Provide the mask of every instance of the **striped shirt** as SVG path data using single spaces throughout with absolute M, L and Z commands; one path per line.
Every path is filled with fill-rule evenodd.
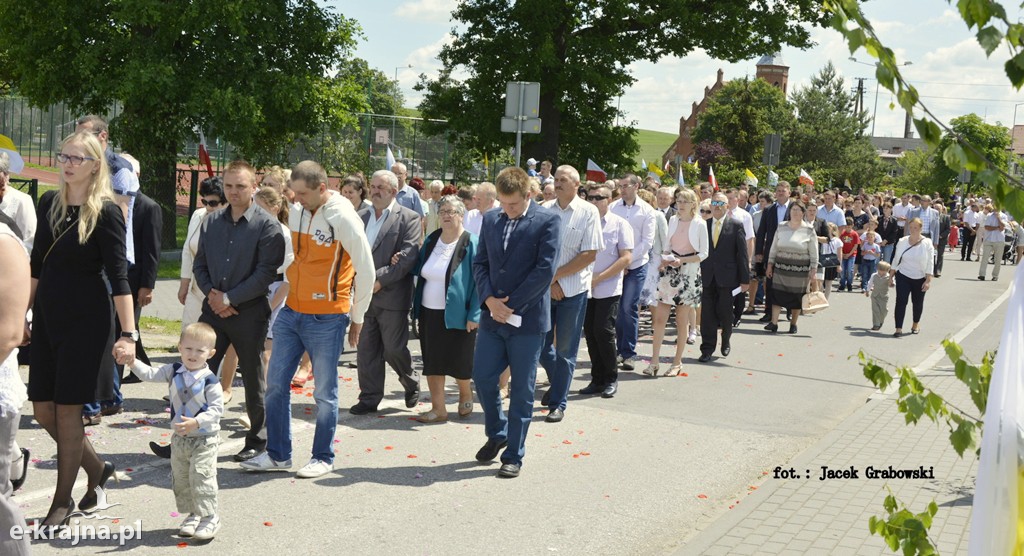
M 523 213 L 514 219 L 508 217 L 507 213 L 503 213 L 502 217 L 506 220 L 503 232 L 503 249 L 507 249 L 511 235 L 517 227 L 519 220 L 526 215 L 532 201 L 527 201 Z
M 600 214 L 596 207 L 575 195 L 564 209 L 559 206 L 557 199 L 544 202 L 542 206 L 559 214 L 561 221 L 561 233 L 555 267 L 556 271 L 567 264 L 583 251 L 601 251 L 604 247 Z M 587 292 L 590 288 L 594 263 L 591 263 L 581 270 L 571 275 L 563 277 L 557 280 L 565 297 L 571 297 Z

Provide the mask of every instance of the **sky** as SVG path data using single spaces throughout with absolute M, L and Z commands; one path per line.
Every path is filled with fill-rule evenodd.
M 1016 121 L 1024 126 L 1024 92 L 1013 90 L 1002 67 L 1008 56 L 1005 48 L 997 49 L 989 60 L 953 6 L 944 0 L 877 0 L 864 3 L 863 8 L 884 43 L 895 51 L 898 62 L 910 62 L 902 70 L 906 78 L 916 86 L 926 106 L 943 122 L 967 113 L 976 113 L 988 122 L 1009 126 Z M 324 3 L 360 23 L 364 34 L 354 53 L 392 78 L 397 77 L 409 107 L 417 106 L 422 96 L 412 89 L 421 73 L 435 78 L 442 65 L 436 57 L 456 23 L 449 17 L 458 0 L 333 0 Z M 643 62 L 629 66 L 637 81 L 621 96 L 620 107 L 638 128 L 678 133 L 679 118 L 688 116 L 692 102 L 702 99 L 704 87 L 713 84 L 719 67 L 724 70 L 726 80 L 755 75 L 756 58 L 734 64 L 713 59 L 701 50 L 680 58 L 666 58 L 655 64 Z M 856 85 L 855 78 L 865 77 L 865 108 L 874 113 L 876 84 L 872 59 L 862 49 L 855 55 L 862 65 L 849 60 L 850 53 L 841 35 L 830 29 L 814 28 L 811 33 L 816 46 L 804 51 L 784 47 L 780 55 L 790 68 L 788 90 L 809 85 L 811 78 L 830 60 L 851 89 Z M 905 112 L 888 109 L 895 96 L 882 88 L 877 95 L 876 136 L 903 137 Z M 1024 15 L 1013 1 L 1003 2 L 1013 21 Z

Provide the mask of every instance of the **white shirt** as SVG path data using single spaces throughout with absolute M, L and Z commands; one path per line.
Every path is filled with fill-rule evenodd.
M 750 240 L 755 238 L 755 234 L 753 226 L 753 219 L 749 213 L 743 209 L 738 207 L 731 210 L 730 213 L 731 218 L 741 223 L 743 227 L 746 240 Z
M 634 248 L 632 252 L 632 262 L 627 269 L 634 270 L 648 263 L 649 257 L 649 252 L 653 244 L 655 229 L 655 223 L 654 208 L 637 196 L 633 205 L 626 205 L 621 197 L 613 203 L 608 209 L 615 214 L 627 220 L 633 229 L 634 233 Z
M 282 232 L 285 242 L 285 250 L 283 264 L 278 268 L 277 273 L 282 275 L 286 273 L 287 268 L 291 265 L 295 258 L 291 233 L 289 226 L 285 224 L 281 223 Z
M 444 310 L 446 305 L 446 290 L 445 286 L 448 269 L 454 253 L 458 238 L 450 244 L 445 243 L 438 238 L 429 258 L 425 261 L 420 273 L 424 280 L 424 286 L 422 304 L 424 308 L 435 310 Z
M 0 211 L 10 217 L 16 224 L 21 235 L 22 242 L 25 246 L 27 251 L 31 252 L 37 225 L 37 219 L 31 196 L 8 184 L 5 188 L 2 200 L 0 200 Z
M 559 241 L 559 248 L 555 266 L 556 271 L 571 261 L 583 251 L 601 251 L 604 247 L 600 214 L 594 205 L 574 195 L 565 209 L 559 207 L 557 199 L 545 202 L 541 205 L 557 214 L 561 217 L 561 233 Z M 590 287 L 594 265 L 591 263 L 581 270 L 571 275 L 560 278 L 558 282 L 565 297 L 573 297 L 588 291 Z
M 912 247 L 910 243 L 910 236 L 905 236 L 899 240 L 896 247 L 891 268 L 896 271 L 911 279 L 921 279 L 933 273 L 935 248 L 929 239 L 922 236 L 920 243 Z
M 602 222 L 603 228 L 602 232 L 604 247 L 597 253 L 593 271 L 598 274 L 610 267 L 617 261 L 621 250 L 631 250 L 633 246 L 633 235 L 632 228 L 625 220 L 609 211 L 605 216 Z M 595 299 L 603 299 L 621 295 L 624 275 L 621 271 L 615 275 L 594 285 L 591 292 L 591 297 Z
M 983 242 L 995 242 L 1004 243 L 1004 231 L 997 229 L 993 230 L 983 229 Z M 1001 221 L 1006 227 L 1006 222 L 998 211 L 994 211 L 986 217 L 984 221 L 984 226 L 999 226 Z
M 912 207 L 909 203 L 905 205 L 901 203 L 897 203 L 893 208 L 893 216 L 897 219 L 899 228 L 903 228 L 905 225 L 905 221 L 898 219 L 902 218 L 906 218 L 907 214 Z
M 780 226 L 787 218 L 787 213 L 791 200 L 787 200 L 786 204 L 780 204 L 776 201 L 777 222 Z
M 384 222 L 394 209 L 396 202 L 394 198 L 387 208 L 382 211 L 379 220 L 376 216 L 376 209 L 372 207 L 371 208 L 368 221 L 366 225 L 366 234 L 368 242 L 372 249 L 378 234 Z
M 482 223 L 483 214 L 489 211 L 500 207 L 500 203 L 498 201 L 494 201 L 491 208 L 482 211 L 478 209 L 474 209 L 467 212 L 463 220 L 463 225 L 466 230 L 475 235 L 479 236 Z
M 981 219 L 979 213 L 976 212 L 968 208 L 964 213 L 962 219 L 964 223 L 971 228 L 976 228 L 979 224 Z

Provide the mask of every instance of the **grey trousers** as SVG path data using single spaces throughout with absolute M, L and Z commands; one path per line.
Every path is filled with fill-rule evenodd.
M 12 500 L 13 490 L 10 480 L 11 462 L 21 454 L 15 452 L 15 436 L 18 430 L 19 418 L 19 412 L 8 412 L 0 417 L 0 554 L 7 556 L 20 556 L 30 554 L 30 544 L 28 536 L 23 536 L 21 540 L 16 541 L 11 538 L 11 528 L 16 525 L 22 527 L 23 532 L 26 528 L 26 521 L 17 503 Z
M 887 310 L 888 296 L 879 296 L 871 295 L 870 298 L 871 302 L 873 326 L 878 327 L 883 325 L 888 312 Z
M 982 251 L 980 260 L 979 277 L 985 277 L 988 263 L 989 256 L 994 257 L 994 267 L 992 273 L 992 279 L 998 278 L 1002 262 L 1003 252 L 1006 244 L 1002 241 L 995 242 L 985 241 L 982 245 Z
M 407 393 L 419 389 L 419 373 L 413 368 L 411 354 L 408 348 L 409 334 L 409 312 L 379 309 L 372 307 L 366 312 L 358 343 L 357 356 L 358 379 L 360 389 L 359 400 L 366 405 L 376 408 L 383 398 L 385 377 L 385 363 L 391 366 L 398 376 L 400 382 Z
M 171 442 L 171 457 L 172 487 L 175 497 L 178 513 L 194 514 L 201 517 L 216 515 L 218 510 L 217 460 L 220 441 L 219 435 L 192 437 L 185 437 L 174 433 Z

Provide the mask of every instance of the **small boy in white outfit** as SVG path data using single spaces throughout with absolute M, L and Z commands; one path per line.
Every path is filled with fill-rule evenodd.
M 171 444 L 172 485 L 178 512 L 189 514 L 179 529 L 179 536 L 205 540 L 213 539 L 220 527 L 217 494 L 217 458 L 220 441 L 219 422 L 223 413 L 223 394 L 218 377 L 208 368 L 207 361 L 215 352 L 216 332 L 206 323 L 189 324 L 182 332 L 178 346 L 182 361 L 155 369 L 136 360 L 132 372 L 145 381 L 169 383 L 173 434 Z
M 871 331 L 878 331 L 881 327 L 887 315 L 887 306 L 890 283 L 888 274 L 890 269 L 890 263 L 881 260 L 877 265 L 877 272 L 872 274 L 867 284 L 867 290 L 863 293 L 871 299 L 873 325 Z

